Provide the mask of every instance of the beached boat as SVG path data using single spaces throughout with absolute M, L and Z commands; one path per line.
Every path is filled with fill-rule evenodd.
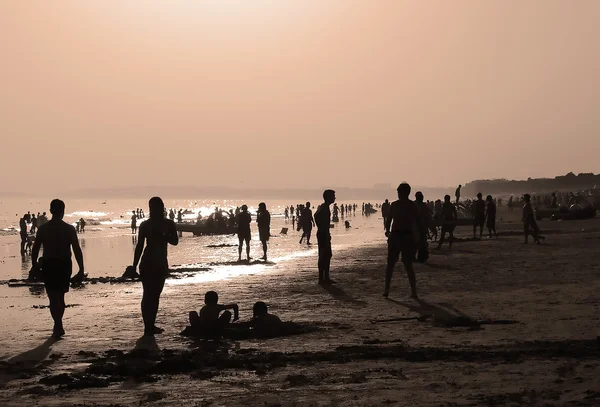
M 176 228 L 178 232 L 183 232 L 192 233 L 196 236 L 207 235 L 222 235 L 233 234 L 237 231 L 234 225 L 230 225 L 227 220 L 221 223 L 213 222 L 203 222 L 195 223 L 185 222 L 176 224 Z

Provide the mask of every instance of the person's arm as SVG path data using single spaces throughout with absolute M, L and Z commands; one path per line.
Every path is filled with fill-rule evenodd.
M 138 238 L 138 242 L 135 249 L 134 256 L 133 264 L 132 265 L 135 269 L 138 265 L 143 252 L 145 242 L 146 238 L 145 234 L 146 234 L 145 230 L 146 228 L 145 221 L 139 228 Z
M 312 223 L 313 227 L 316 227 L 316 224 L 312 211 L 310 211 L 310 219 Z
M 229 304 L 223 305 L 223 310 L 227 310 L 232 309 L 234 313 L 233 317 L 233 321 L 237 321 L 239 318 L 239 308 L 237 303 L 231 303 L 233 304 Z
M 39 251 L 43 243 L 43 232 L 44 228 L 38 230 L 32 249 L 32 266 L 36 268 L 37 268 L 38 264 L 38 261 Z
M 178 245 L 179 240 L 177 232 L 175 223 L 171 220 L 168 222 L 167 229 L 167 234 L 166 238 L 168 243 L 175 246 Z
M 72 250 L 74 254 L 76 260 L 78 264 L 79 270 L 76 277 L 82 279 L 84 276 L 84 267 L 83 256 L 81 248 L 79 242 L 77 234 L 74 228 L 71 227 L 71 240 Z
M 394 206 L 393 202 L 390 206 L 389 212 L 385 222 L 385 233 L 386 237 L 388 237 L 390 233 L 390 229 L 392 224 L 393 218 L 394 217 L 390 215 L 393 213 L 393 204 Z

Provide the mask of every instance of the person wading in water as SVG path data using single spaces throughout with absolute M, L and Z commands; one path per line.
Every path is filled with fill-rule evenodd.
M 155 323 L 159 305 L 159 301 L 168 272 L 167 244 L 177 245 L 179 241 L 174 221 L 164 218 L 164 204 L 161 198 L 155 196 L 149 200 L 150 217 L 139 226 L 139 233 L 132 266 L 135 270 L 139 263 L 143 292 L 141 308 L 144 325 L 144 335 L 151 335 L 163 333 L 163 329 L 156 327 Z

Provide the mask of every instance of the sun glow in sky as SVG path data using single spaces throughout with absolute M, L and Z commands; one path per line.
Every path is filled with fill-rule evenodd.
M 0 132 L 5 159 L 0 160 L 0 184 L 10 191 L 24 190 L 23 180 L 50 174 L 37 188 L 49 192 L 88 186 L 106 187 L 136 185 L 218 185 L 284 188 L 288 187 L 363 186 L 405 180 L 417 185 L 452 185 L 478 178 L 523 178 L 600 170 L 595 152 L 600 148 L 600 115 L 597 98 L 600 81 L 600 48 L 597 44 L 600 2 L 547 0 L 522 2 L 454 0 L 414 1 L 386 0 L 225 0 L 133 1 L 101 0 L 46 2 L 8 0 L 0 3 L 0 89 Z

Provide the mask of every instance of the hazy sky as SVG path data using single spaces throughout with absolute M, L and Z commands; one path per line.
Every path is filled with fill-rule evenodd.
M 0 163 L 0 189 L 17 191 L 33 187 L 45 191 L 90 187 L 169 184 L 292 187 L 361 186 L 405 180 L 417 185 L 452 185 L 478 178 L 520 178 L 600 171 L 600 1 L 596 0 L 484 0 L 403 1 L 399 0 L 180 0 L 108 0 L 38 1 L 6 0 L 0 2 L 0 134 L 3 154 Z

